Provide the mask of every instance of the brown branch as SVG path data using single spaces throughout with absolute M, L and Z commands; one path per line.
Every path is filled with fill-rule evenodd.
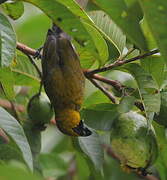
M 126 86 L 122 85 L 119 81 L 115 80 L 113 80 L 107 79 L 107 78 L 97 74 L 92 74 L 91 76 L 87 76 L 87 72 L 89 72 L 89 70 L 83 70 L 83 71 L 85 75 L 88 79 L 91 78 L 95 79 L 110 85 L 117 90 L 117 91 L 122 92 L 123 89 L 128 88 Z
M 91 79 L 89 79 L 92 83 L 93 85 L 94 83 L 94 86 L 101 90 L 113 103 L 116 103 L 116 100 L 115 97 L 112 95 L 113 94 L 108 91 L 95 80 Z
M 159 51 L 160 50 L 156 49 L 154 50 L 153 50 L 142 55 L 137 56 L 126 60 L 122 60 L 120 61 L 119 59 L 117 60 L 113 63 L 107 66 L 97 69 L 88 71 L 87 74 L 87 76 L 92 76 L 90 75 L 94 74 L 107 71 L 122 65 L 135 61 L 141 59 L 143 59 L 154 54 L 159 53 Z
M 14 103 L 15 102 L 9 101 L 11 105 L 14 116 L 16 120 L 20 123 L 20 120 L 18 112 Z
M 7 109 L 12 109 L 13 108 L 11 103 L 7 100 L 0 99 L 0 106 Z M 25 107 L 22 105 L 14 104 L 15 108 L 18 112 L 25 112 Z
M 16 48 L 22 52 L 27 55 L 27 54 L 30 55 L 34 56 L 36 52 L 37 51 L 21 43 L 17 42 L 17 44 Z
M 3 129 L 0 128 L 0 140 L 3 141 L 4 144 L 8 144 L 10 140 L 9 138 L 3 130 Z
M 88 79 L 91 77 L 92 78 L 100 81 L 110 85 L 117 90 L 117 91 L 122 93 L 124 89 L 129 88 L 125 86 L 120 83 L 119 81 L 115 80 L 111 80 L 97 74 L 92 74 Z M 144 111 L 144 107 L 142 103 L 138 101 L 135 101 L 134 105 L 142 111 Z M 87 78 L 87 74 L 88 70 L 84 70 L 84 73 Z M 125 97 L 126 96 L 130 96 L 129 95 L 127 92 L 124 92 Z M 134 90 L 133 88 L 132 90 Z
M 111 146 L 104 144 L 102 146 L 108 155 L 115 159 L 115 160 L 120 161 L 119 157 L 114 153 L 111 147 Z M 131 171 L 134 172 L 139 176 L 147 180 L 159 180 L 156 176 L 152 175 L 149 175 L 149 174 L 145 176 L 142 175 L 141 172 L 137 171 Z
M 29 60 L 36 70 L 40 78 L 42 79 L 42 74 L 38 67 L 33 60 L 31 56 L 35 56 L 36 52 L 37 51 L 21 43 L 17 42 L 17 44 L 16 48 L 25 54 L 29 59 Z
M 24 55 L 28 55 L 26 56 L 30 59 L 29 60 L 36 70 L 41 80 L 42 78 L 42 74 L 38 67 L 33 60 L 30 55 L 26 54 Z

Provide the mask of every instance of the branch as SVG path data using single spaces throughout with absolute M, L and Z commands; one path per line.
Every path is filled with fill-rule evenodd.
M 95 80 L 91 79 L 88 79 L 92 82 L 93 85 L 94 83 L 95 87 L 99 88 L 115 105 L 116 101 L 116 100 L 114 96 L 102 86 Z
M 17 42 L 16 48 L 22 52 L 27 55 L 27 54 L 30 55 L 34 56 L 36 52 L 36 50 L 29 47 L 21 43 Z
M 90 72 L 90 70 L 86 70 L 84 69 L 83 71 L 86 77 L 86 78 L 90 79 L 88 78 L 92 78 L 100 81 L 110 85 L 118 91 L 121 92 L 124 90 L 122 89 L 128 88 L 126 86 L 122 85 L 119 81 L 115 80 L 111 80 L 106 78 L 106 77 L 101 76 L 97 74 L 92 74 L 91 76 L 87 75 L 89 76 L 86 75 Z
M 12 104 L 7 100 L 0 99 L 0 106 L 4 108 L 11 109 L 13 109 Z M 23 105 L 13 104 L 14 105 L 16 110 L 19 112 L 25 112 L 25 107 Z
M 159 53 L 159 51 L 160 50 L 156 49 L 154 50 L 153 50 L 142 55 L 137 56 L 126 60 L 119 60 L 119 59 L 117 60 L 113 63 L 109 65 L 98 69 L 92 70 L 88 72 L 87 71 L 87 76 L 92 76 L 90 75 L 94 74 L 107 71 L 122 65 L 135 61 L 141 59 L 143 59 L 154 54 Z
M 84 70 L 84 73 L 87 78 L 89 79 L 90 77 L 94 79 L 98 80 L 110 85 L 114 88 L 119 92 L 123 93 L 123 90 L 127 88 L 129 88 L 125 86 L 120 83 L 119 81 L 115 80 L 111 80 L 97 74 L 92 74 L 89 78 L 89 76 L 87 77 L 87 74 L 88 70 Z M 144 111 L 144 107 L 142 103 L 139 101 L 135 101 L 135 103 L 134 103 L 136 107 L 140 109 L 142 111 Z M 126 92 L 124 92 L 125 97 L 126 96 L 128 96 L 130 95 Z M 134 90 L 136 90 L 132 88 L 132 92 Z
M 26 55 L 29 59 L 29 60 L 31 63 L 35 68 L 40 78 L 42 79 L 42 74 L 38 67 L 33 60 L 31 56 L 35 56 L 36 52 L 37 51 L 33 49 L 28 47 L 28 46 L 25 45 L 21 43 L 17 42 L 17 44 L 16 48 Z

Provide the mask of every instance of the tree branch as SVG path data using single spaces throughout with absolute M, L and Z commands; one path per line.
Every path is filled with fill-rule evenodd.
M 160 50 L 156 49 L 154 50 L 153 50 L 142 55 L 137 56 L 126 60 L 119 60 L 119 59 L 117 60 L 113 63 L 107 66 L 97 69 L 88 71 L 87 74 L 87 76 L 92 76 L 90 75 L 94 74 L 107 71 L 122 65 L 135 61 L 141 59 L 143 59 L 154 54 L 156 54 L 160 52 L 158 51 Z
M 29 47 L 19 42 L 17 42 L 16 48 L 22 52 L 27 55 L 27 54 L 30 55 L 34 56 L 36 52 L 36 50 Z
M 116 100 L 115 97 L 112 95 L 113 94 L 108 91 L 95 80 L 91 79 L 89 79 L 92 83 L 93 85 L 94 83 L 94 86 L 101 90 L 115 105 L 116 102 Z
M 0 106 L 4 108 L 11 109 L 13 108 L 12 105 L 8 100 L 0 99 Z M 25 107 L 23 105 L 13 104 L 14 105 L 16 110 L 19 112 L 25 112 Z

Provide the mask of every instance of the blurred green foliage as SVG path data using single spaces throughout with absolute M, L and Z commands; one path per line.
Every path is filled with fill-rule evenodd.
M 89 0 L 88 5 L 86 0 L 81 1 L 85 9 L 82 8 L 72 0 L 23 0 L 16 0 L 13 2 L 8 1 L 0 5 L 0 106 L 4 107 L 0 109 L 0 130 L 6 132 L 9 142 L 0 131 L 0 179 L 7 180 L 20 180 L 24 179 L 41 180 L 93 180 L 123 180 L 121 179 L 136 180 L 144 179 L 148 177 L 138 176 L 132 168 L 130 174 L 126 173 L 111 151 L 110 136 L 112 132 L 113 124 L 117 123 L 118 117 L 121 114 L 133 110 L 146 117 L 148 128 L 153 124 L 157 137 L 157 141 L 159 148 L 159 155 L 155 164 L 148 168 L 156 178 L 163 180 L 167 180 L 166 133 L 166 101 L 161 95 L 166 93 L 166 52 L 167 25 L 166 21 L 167 17 L 165 11 L 167 4 L 164 0 L 130 0 L 112 0 Z M 161 53 L 124 65 L 118 66 L 114 69 L 99 74 L 104 78 L 113 82 L 108 83 L 100 82 L 104 89 L 111 93 L 117 102 L 113 104 L 108 97 L 88 80 L 86 82 L 84 101 L 81 111 L 81 115 L 85 122 L 93 132 L 92 136 L 84 138 L 76 138 L 65 136 L 57 130 L 54 117 L 51 119 L 51 123 L 46 125 L 46 129 L 42 129 L 35 128 L 33 122 L 31 122 L 27 113 L 26 108 L 29 101 L 34 94 L 38 93 L 40 85 L 40 77 L 33 64 L 28 57 L 16 48 L 16 41 L 20 42 L 33 49 L 37 49 L 43 45 L 45 41 L 47 31 L 51 27 L 52 21 L 56 23 L 66 32 L 72 37 L 72 41 L 80 58 L 82 67 L 85 68 L 94 69 L 113 63 L 117 60 L 123 60 L 135 57 L 153 49 L 158 48 Z M 35 63 L 41 71 L 41 61 L 36 59 Z M 17 108 L 13 108 L 11 101 L 15 103 Z M 159 121 L 161 125 L 157 124 Z

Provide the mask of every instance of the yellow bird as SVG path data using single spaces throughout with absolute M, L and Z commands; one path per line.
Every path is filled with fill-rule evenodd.
M 71 43 L 69 36 L 58 27 L 54 24 L 51 31 L 51 29 L 48 30 L 46 41 L 44 45 L 43 52 L 42 60 L 43 82 L 45 90 L 54 108 L 55 112 L 56 123 L 59 130 L 65 134 L 73 136 L 87 136 L 91 135 L 91 131 L 86 127 L 84 125 L 82 120 L 81 120 L 79 111 L 81 107 L 83 101 L 85 81 L 85 78 L 81 68 L 79 59 Z

